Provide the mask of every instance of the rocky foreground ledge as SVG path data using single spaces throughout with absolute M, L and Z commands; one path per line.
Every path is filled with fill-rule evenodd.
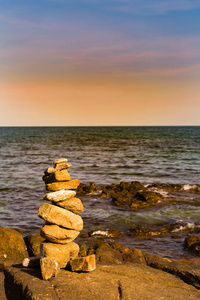
M 7 249 L 3 249 L 4 257 L 0 260 L 5 277 L 3 282 L 3 273 L 1 273 L 0 280 L 0 300 L 19 300 L 46 300 L 57 299 L 61 300 L 90 299 L 113 299 L 117 300 L 142 299 L 200 299 L 200 269 L 199 265 L 188 265 L 188 262 L 180 262 L 157 256 L 148 254 L 138 249 L 129 248 L 117 243 L 107 243 L 103 242 L 89 246 L 83 244 L 79 244 L 80 249 L 79 256 L 82 257 L 92 254 L 96 254 L 97 268 L 93 273 L 85 272 L 72 272 L 68 266 L 64 269 L 60 271 L 56 277 L 52 277 L 49 281 L 42 280 L 42 275 L 39 267 L 31 268 L 23 268 L 21 264 L 16 264 L 16 261 L 20 262 L 21 258 L 19 255 L 25 247 L 23 239 L 20 235 L 14 231 L 16 238 L 16 246 L 12 251 L 13 257 Z M 2 233 L 7 233 L 14 230 L 8 229 L 1 229 Z M 9 242 L 1 243 L 1 245 L 8 246 Z M 14 235 L 11 243 L 14 247 Z M 3 289 L 5 285 L 5 292 L 3 295 Z M 20 239 L 22 244 L 20 249 Z
M 9 265 L 4 265 L 4 280 L 5 294 L 0 295 L 0 299 L 17 300 L 72 300 L 83 299 L 114 300 L 167 299 L 200 299 L 200 269 L 197 264 L 196 267 L 157 256 L 148 254 L 138 249 L 130 249 L 116 243 L 111 244 L 105 243 L 101 243 L 100 245 L 96 245 L 91 248 L 85 249 L 86 246 L 80 245 L 81 252 L 96 249 L 96 256 L 98 261 L 97 268 L 94 272 L 72 272 L 68 266 L 60 271 L 56 277 L 52 277 L 49 281 L 43 281 L 40 267 L 30 268 L 23 268 L 21 264 Z M 0 289 L 2 292 L 3 282 L 2 280 Z
M 84 300 L 88 299 L 93 300 L 117 300 L 166 299 L 180 300 L 185 299 L 200 299 L 200 291 L 193 286 L 187 284 L 180 279 L 172 275 L 145 265 L 135 264 L 122 264 L 120 265 L 98 265 L 95 271 L 91 273 L 78 273 L 65 270 L 61 270 L 57 277 L 54 277 L 47 281 L 42 280 L 41 274 L 39 268 L 31 269 L 25 269 L 18 265 L 10 267 L 6 267 L 4 271 L 5 275 L 5 287 L 7 299 L 12 300 L 25 300 L 29 299 L 40 300 L 75 300 L 80 299 Z

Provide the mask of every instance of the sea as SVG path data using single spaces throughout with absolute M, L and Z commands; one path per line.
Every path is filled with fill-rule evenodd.
M 117 229 L 124 234 L 117 239 L 109 239 L 108 242 L 117 242 L 133 248 L 137 248 L 150 253 L 176 259 L 191 259 L 195 254 L 190 253 L 184 249 L 184 239 L 191 234 L 200 235 L 200 126 L 169 126 L 151 127 L 143 126 L 139 127 L 0 127 L 0 164 L 1 168 L 0 185 L 0 226 L 18 230 L 23 236 L 39 233 L 44 221 L 37 216 L 39 206 L 44 202 L 43 197 L 46 193 L 45 185 L 42 179 L 45 169 L 53 165 L 53 161 L 64 156 L 72 165 L 69 171 L 72 179 L 78 179 L 86 185 L 93 181 L 99 188 L 98 192 L 80 197 L 86 210 L 81 215 L 84 222 L 83 236 L 78 238 L 78 242 L 86 243 L 95 242 L 95 238 L 85 240 L 84 236 L 91 230 L 104 230 L 112 227 Z M 182 184 L 182 189 L 178 193 L 164 190 L 157 191 L 165 196 L 159 205 L 146 209 L 134 211 L 128 207 L 116 207 L 111 199 L 101 198 L 101 190 L 104 185 L 123 182 L 138 181 L 147 186 L 155 182 L 159 183 Z M 173 229 L 170 233 L 158 236 L 131 236 L 130 231 L 131 226 L 138 226 L 158 230 L 170 225 Z

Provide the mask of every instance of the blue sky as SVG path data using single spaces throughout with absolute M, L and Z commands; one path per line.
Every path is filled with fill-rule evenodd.
M 188 85 L 190 89 L 195 90 L 195 97 L 199 94 L 198 84 L 200 77 L 200 1 L 172 0 L 139 0 L 109 0 L 105 1 L 95 0 L 72 1 L 68 0 L 8 0 L 4 1 L 0 0 L 0 78 L 2 82 L 25 81 L 49 80 L 59 82 L 71 79 L 86 79 L 95 81 L 111 81 L 117 84 L 124 84 L 137 83 L 141 86 L 160 84 L 158 91 L 163 86 L 172 86 L 174 91 L 175 87 Z
M 115 72 L 131 74 L 135 71 L 141 73 L 159 69 L 186 69 L 191 70 L 195 69 L 195 65 L 200 63 L 200 38 L 199 34 L 200 22 L 200 1 L 115 1 L 68 1 L 64 0 L 50 1 L 46 0 L 34 1 L 0 1 L 0 17 L 2 25 L 0 34 L 1 38 L 1 64 L 6 73 L 18 71 L 17 63 L 21 64 L 21 71 L 36 72 L 42 61 L 44 65 L 44 73 L 53 70 L 57 73 L 90 72 Z M 5 63 L 12 66 L 4 67 Z M 85 65 L 80 61 L 85 60 Z M 66 67 L 63 66 L 63 61 Z

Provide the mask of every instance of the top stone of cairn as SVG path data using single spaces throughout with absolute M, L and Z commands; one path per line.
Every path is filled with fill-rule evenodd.
M 62 163 L 66 163 L 69 161 L 65 158 L 61 158 L 56 160 L 52 163 L 55 165 Z

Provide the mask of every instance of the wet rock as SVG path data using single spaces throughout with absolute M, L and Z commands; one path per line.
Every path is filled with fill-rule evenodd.
M 124 192 L 119 193 L 121 194 L 115 193 L 113 193 L 112 198 L 112 199 L 114 202 L 116 206 L 126 206 L 126 205 L 131 203 L 133 195 L 132 197 L 130 197 L 125 193 L 127 192 L 122 191 Z
M 143 186 L 143 185 L 136 181 L 130 183 L 122 182 L 121 183 L 117 185 L 113 184 L 104 187 L 102 191 L 102 196 L 103 198 L 108 197 L 112 198 L 112 199 L 117 206 L 124 206 L 129 204 L 131 209 L 136 209 L 145 208 L 150 206 L 156 203 L 164 198 L 161 194 L 154 192 L 150 191 Z
M 44 257 L 52 258 L 52 259 L 56 260 L 60 267 L 61 268 L 65 268 L 70 259 L 75 259 L 78 255 L 79 251 L 79 247 L 76 243 L 72 242 L 71 242 L 67 244 L 56 244 L 45 241 L 41 245 L 41 256 Z
M 44 239 L 40 234 L 36 234 L 34 235 L 30 234 L 24 238 L 25 243 L 29 254 L 29 256 L 39 256 L 40 254 L 40 245 L 44 240 Z
M 185 239 L 184 244 L 185 249 L 187 250 L 196 252 L 200 253 L 200 237 L 198 236 L 193 235 L 189 236 Z
M 78 236 L 80 232 L 75 230 L 68 230 L 64 228 L 62 228 L 56 225 L 45 225 L 41 228 L 41 232 L 40 233 L 42 237 L 54 243 L 63 244 L 65 244 L 71 242 Z
M 81 183 L 80 184 L 77 189 L 77 191 L 76 189 L 77 194 L 82 195 L 92 193 L 97 191 L 98 189 L 96 185 L 92 182 L 88 185 Z
M 200 232 L 200 228 L 199 226 L 195 226 L 195 223 L 191 222 L 183 221 L 184 220 L 180 220 L 173 223 L 172 223 L 166 227 L 167 231 L 169 232 L 176 233 L 180 233 L 182 232 L 187 233 L 196 232 L 196 233 Z
M 87 256 L 88 255 L 88 251 L 89 247 L 85 244 L 81 243 L 79 245 L 79 256 L 82 257 Z
M 59 265 L 54 259 L 46 257 L 44 257 L 40 259 L 40 262 L 41 272 L 43 280 L 48 280 L 54 276 L 57 276 L 58 272 L 59 274 L 60 269 Z
M 28 257 L 24 259 L 22 263 L 23 267 L 39 267 L 40 265 L 40 256 L 35 256 L 31 257 Z
M 94 237 L 111 238 L 117 238 L 123 235 L 124 234 L 115 228 L 110 228 L 108 229 L 102 229 L 92 230 L 88 232 L 88 234 L 90 237 Z
M 83 221 L 81 217 L 63 208 L 53 205 L 47 203 L 43 203 L 40 207 L 38 212 L 38 216 L 48 222 L 57 225 L 59 225 L 68 229 L 73 229 L 79 231 L 83 229 Z
M 93 255 L 91 255 L 83 257 L 79 257 L 75 259 L 70 261 L 71 270 L 74 271 L 80 271 L 87 272 L 94 271 L 96 268 L 96 261 L 94 253 Z
M 73 198 L 76 194 L 76 192 L 75 191 L 67 190 L 59 190 L 59 191 L 48 193 L 42 198 L 45 200 L 51 201 L 56 203 L 57 202 L 65 201 L 66 200 L 70 200 L 68 199 Z
M 22 262 L 23 259 L 29 256 L 26 247 L 25 243 L 22 237 L 16 230 L 7 228 L 0 228 L 0 259 L 5 262 L 11 260 L 17 262 Z
M 45 175 L 43 176 L 43 180 L 46 184 L 49 183 L 55 182 L 66 181 L 71 180 L 71 177 L 68 172 L 67 169 L 62 169 L 64 170 L 58 170 L 53 173 L 49 175 Z
M 166 190 L 176 191 L 180 191 L 182 189 L 183 185 L 177 184 L 173 184 L 157 183 L 151 183 L 153 184 L 149 184 L 148 187 L 149 188 L 154 188 Z
M 153 236 L 162 235 L 166 233 L 168 232 L 164 229 L 163 229 L 159 231 L 160 230 L 155 230 L 143 227 L 144 226 L 136 225 L 138 226 L 133 225 L 132 227 L 131 225 L 130 231 L 131 235 L 136 236 Z
M 159 193 L 146 190 L 144 190 L 140 192 L 137 192 L 132 200 L 130 207 L 132 209 L 136 209 L 145 208 L 149 207 L 165 198 L 160 194 Z
M 79 187 L 80 181 L 81 180 L 71 180 L 73 181 L 65 182 L 66 181 L 62 182 L 55 182 L 47 184 L 46 188 L 48 189 L 46 190 L 52 191 L 56 191 L 66 189 L 77 189 L 78 185 Z
M 80 213 L 84 212 L 84 207 L 80 199 L 75 197 L 73 198 L 72 198 L 68 200 L 58 202 L 55 204 L 66 209 L 74 213 Z
M 101 197 L 104 198 L 113 198 L 118 196 L 116 195 L 127 198 L 127 200 L 131 197 L 132 197 L 139 191 L 145 189 L 145 188 L 142 184 L 137 181 L 134 181 L 130 183 L 126 182 L 122 182 L 119 184 L 113 184 L 103 187 Z M 116 200 L 117 202 L 117 199 Z M 129 201 L 130 203 L 130 200 Z
M 150 202 L 154 202 L 154 203 L 158 201 L 163 199 L 164 197 L 160 194 L 159 193 L 145 190 L 144 190 L 140 192 L 137 192 L 134 197 L 134 198 L 141 201 Z

